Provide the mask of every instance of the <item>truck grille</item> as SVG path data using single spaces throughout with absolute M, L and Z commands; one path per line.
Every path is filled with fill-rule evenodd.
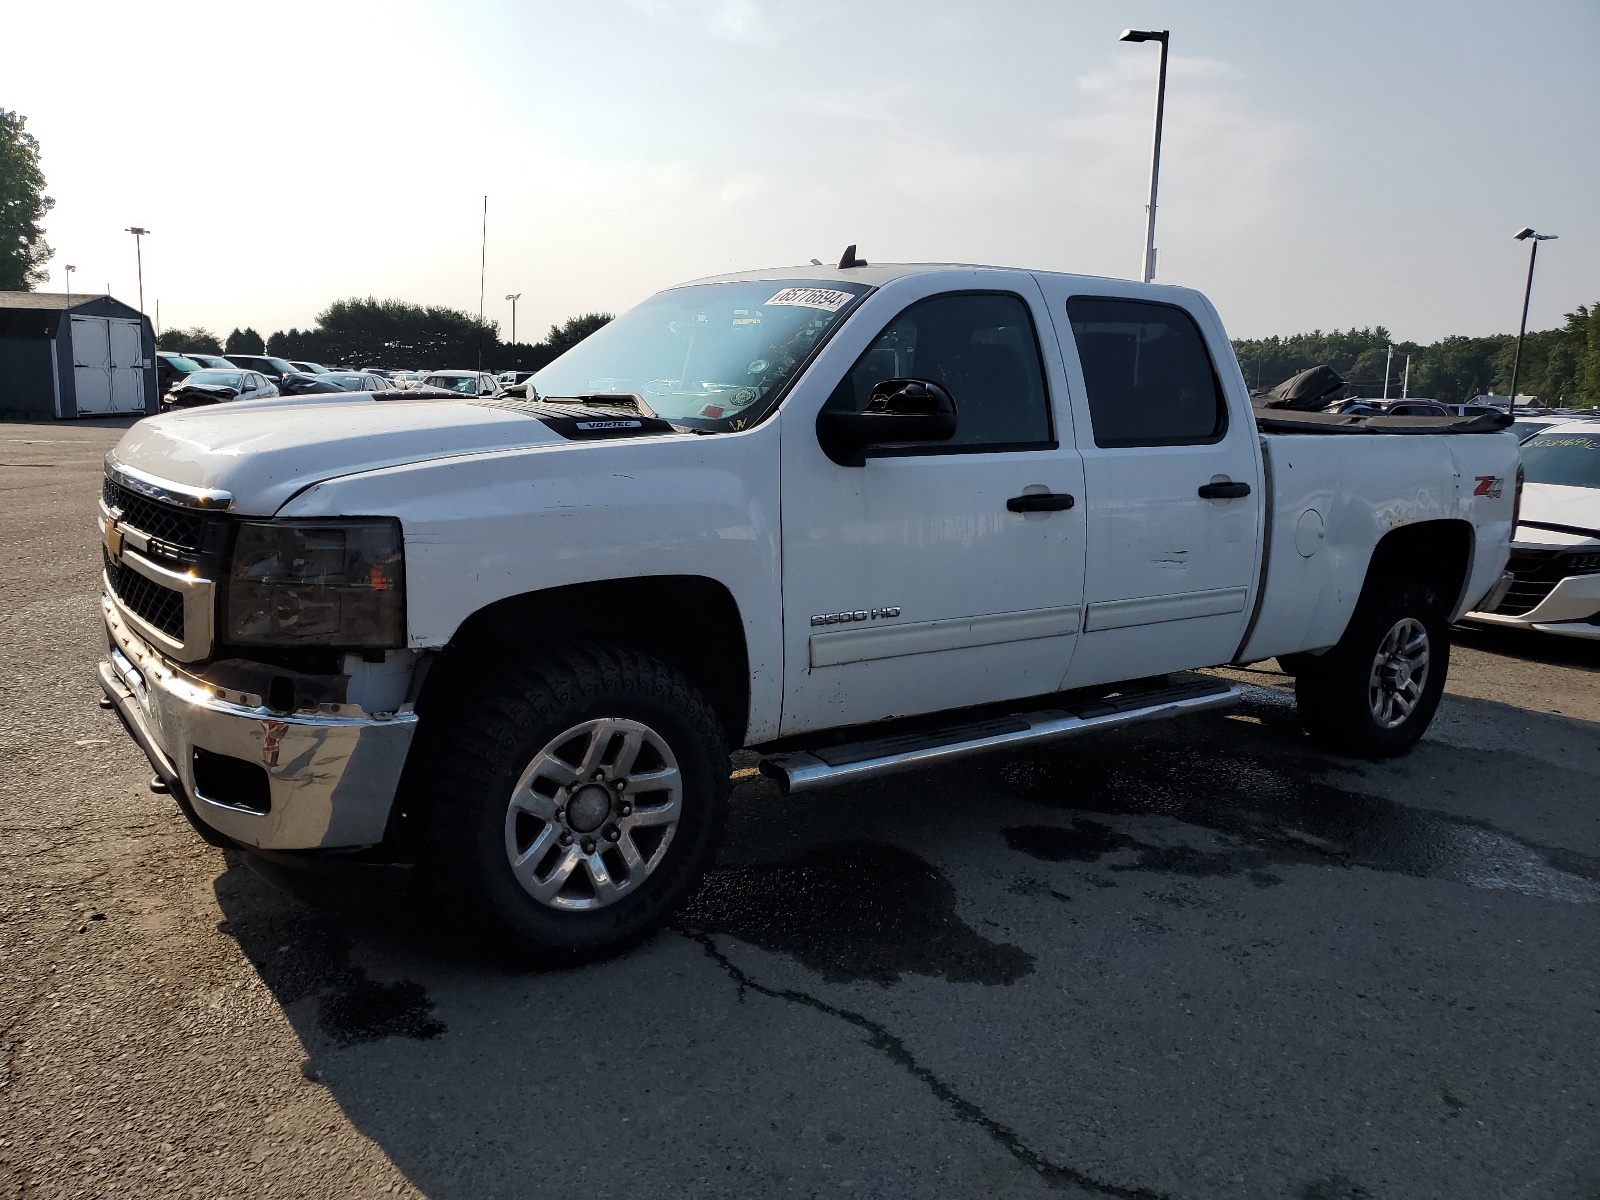
M 113 592 L 126 608 L 157 629 L 180 642 L 185 639 L 184 598 L 181 593 L 165 587 L 111 560 L 109 556 L 103 554 L 106 575 Z
M 1519 616 L 1527 614 L 1545 600 L 1560 580 L 1573 576 L 1600 573 L 1600 552 L 1584 551 L 1512 550 L 1508 566 L 1515 579 L 1502 603 L 1493 611 L 1497 615 Z
M 204 518 L 201 514 L 145 497 L 114 482 L 108 477 L 103 480 L 103 498 L 107 506 L 122 513 L 121 522 L 153 538 L 184 551 L 198 553 L 201 543 Z

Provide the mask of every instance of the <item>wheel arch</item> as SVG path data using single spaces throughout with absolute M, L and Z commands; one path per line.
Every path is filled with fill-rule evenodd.
M 1475 532 L 1471 522 L 1462 519 L 1448 518 L 1406 524 L 1391 530 L 1379 540 L 1369 561 L 1362 593 L 1382 581 L 1403 581 L 1420 583 L 1432 589 L 1452 621 L 1465 599 L 1465 590 L 1470 579 L 1475 545 Z
M 485 656 L 499 656 L 551 638 L 570 637 L 617 643 L 654 656 L 681 671 L 706 697 L 723 725 L 731 747 L 742 746 L 750 720 L 749 652 L 741 611 L 731 591 L 720 581 L 700 575 L 657 575 L 591 581 L 507 596 L 473 612 L 461 623 L 428 672 L 417 700 L 417 710 L 425 719 L 429 707 L 457 687 L 470 686 L 471 664 Z

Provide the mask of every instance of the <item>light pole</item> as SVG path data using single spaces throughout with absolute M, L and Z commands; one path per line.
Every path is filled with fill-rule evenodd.
M 71 308 L 71 274 L 77 270 L 75 265 L 68 264 L 64 267 L 66 280 L 66 291 L 68 302 L 68 307 Z
M 1140 279 L 1148 284 L 1155 274 L 1155 244 L 1154 239 L 1161 142 L 1164 108 L 1164 99 L 1170 31 L 1146 31 L 1125 29 L 1119 40 L 1129 42 L 1156 41 L 1160 43 L 1159 73 L 1155 113 L 1152 163 L 1147 211 L 1147 224 Z
M 1387 349 L 1384 386 L 1382 398 L 1386 401 L 1388 399 L 1393 351 L 1392 343 Z
M 522 294 L 518 293 L 516 294 L 507 294 L 505 298 L 512 303 L 511 337 L 511 343 L 516 345 L 516 304 Z
M 1558 235 L 1546 235 L 1535 232 L 1532 228 L 1524 227 L 1514 235 L 1515 240 L 1526 240 L 1530 242 L 1530 257 L 1520 326 L 1511 382 L 1508 413 L 1514 417 L 1521 355 L 1524 341 L 1538 246 L 1543 240 L 1557 240 Z
M 149 234 L 149 230 L 137 227 L 129 227 L 126 231 L 134 234 L 136 241 L 136 258 L 138 270 L 139 311 L 144 314 L 142 282 L 142 236 Z

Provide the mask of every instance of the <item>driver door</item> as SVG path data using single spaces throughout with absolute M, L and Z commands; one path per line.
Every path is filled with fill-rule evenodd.
M 1016 272 L 952 271 L 902 277 L 869 298 L 828 346 L 782 411 L 782 523 L 785 671 L 783 735 L 1051 693 L 1058 688 L 1070 662 L 1080 623 L 1085 537 L 1081 459 L 1074 445 L 1059 354 L 1047 336 L 1052 326 L 1033 278 Z M 833 461 L 818 442 L 817 415 L 822 406 L 862 408 L 873 386 L 891 378 L 924 378 L 945 385 L 957 404 L 957 431 L 950 441 L 874 449 L 861 467 Z

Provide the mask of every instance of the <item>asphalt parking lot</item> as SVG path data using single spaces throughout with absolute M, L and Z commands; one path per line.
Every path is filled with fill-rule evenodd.
M 1262 663 L 1243 708 L 1069 744 L 1045 755 L 980 762 L 790 800 L 746 773 L 721 863 L 677 927 L 615 962 L 543 974 L 484 953 L 383 893 L 331 908 L 299 900 L 192 834 L 113 715 L 97 708 L 98 560 L 93 521 L 101 458 L 121 429 L 88 424 L 0 426 L 0 807 L 0 1199 L 104 1196 L 772 1196 L 1598 1200 L 1600 1168 L 1600 644 L 1462 631 L 1444 709 L 1421 747 L 1397 763 L 1359 763 L 1319 754 L 1299 735 L 1284 678 Z

